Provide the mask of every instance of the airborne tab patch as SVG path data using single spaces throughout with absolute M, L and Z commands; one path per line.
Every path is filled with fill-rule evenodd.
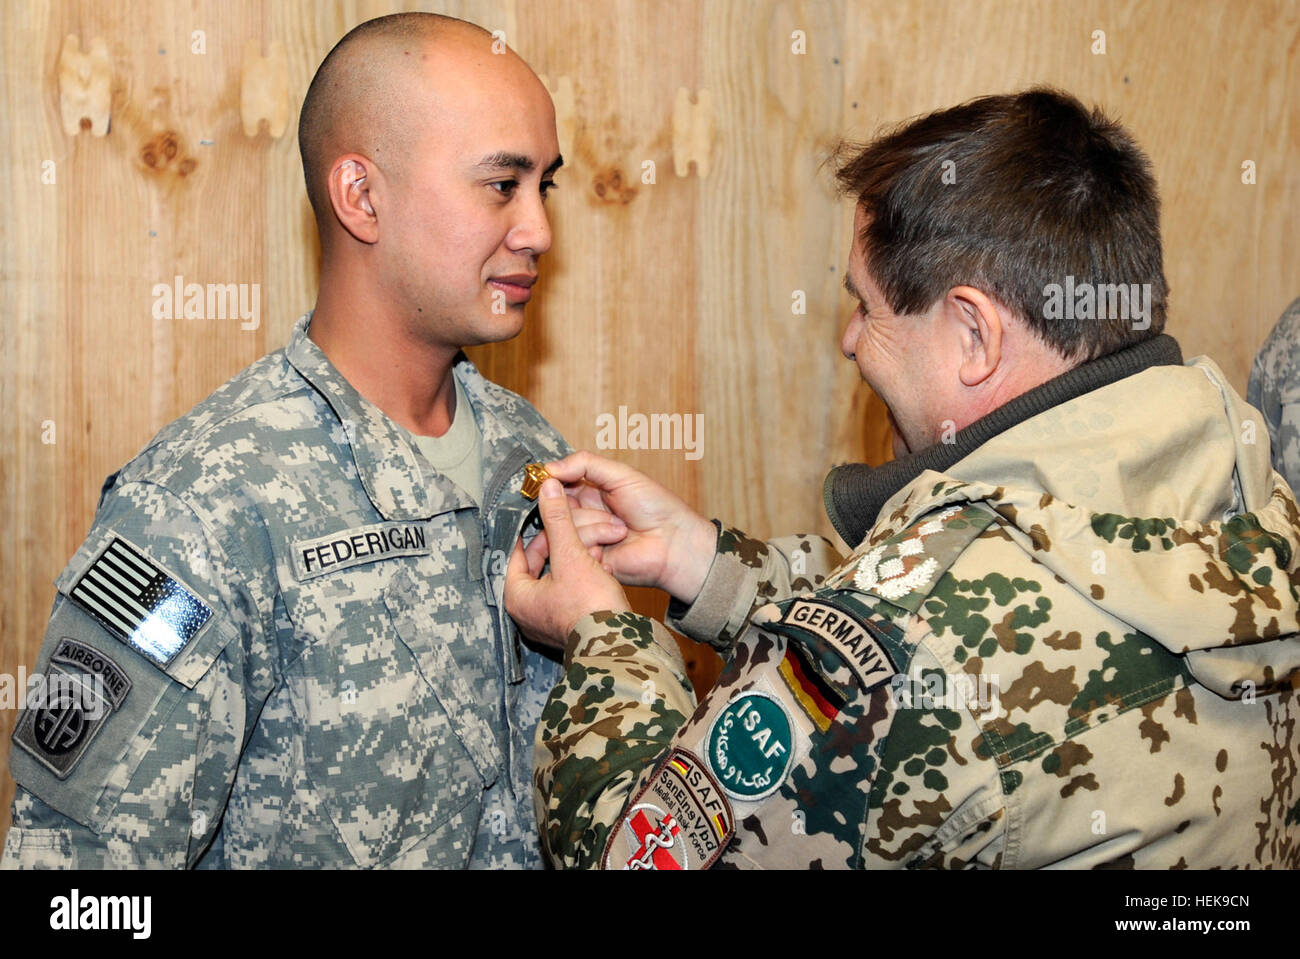
M 706 869 L 714 863 L 734 834 L 734 822 L 731 809 L 717 782 L 694 753 L 679 747 L 674 749 L 633 801 L 627 812 L 611 833 L 601 863 L 602 869 L 665 870 Z
M 71 599 L 105 626 L 119 639 L 162 667 L 166 667 L 206 624 L 213 614 L 211 608 L 125 540 L 114 537 L 68 593 Z
M 793 602 L 785 611 L 780 622 L 796 626 L 819 637 L 834 649 L 849 667 L 864 690 L 869 690 L 891 678 L 897 672 L 885 648 L 862 620 L 842 607 L 821 601 L 800 599 Z

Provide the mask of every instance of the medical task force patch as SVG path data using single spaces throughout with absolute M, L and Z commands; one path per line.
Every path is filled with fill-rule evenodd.
M 211 608 L 137 549 L 120 538 L 114 537 L 69 591 L 70 598 L 102 624 L 116 637 L 161 667 L 167 667 L 213 616 Z
M 611 833 L 601 863 L 602 869 L 659 870 L 706 869 L 714 863 L 734 834 L 734 821 L 731 809 L 718 783 L 695 754 L 679 747 L 673 750 L 634 799 L 627 812 Z
M 100 651 L 70 638 L 60 638 L 52 656 L 36 700 L 25 709 L 12 740 L 62 780 L 69 775 L 106 721 L 125 701 L 132 685 L 127 675 L 114 660 Z

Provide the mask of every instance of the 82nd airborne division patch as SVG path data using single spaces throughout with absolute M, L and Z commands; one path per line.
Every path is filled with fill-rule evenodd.
M 125 671 L 112 659 L 100 651 L 69 637 L 62 637 L 55 648 L 37 701 L 28 706 L 18 723 L 12 741 L 25 750 L 60 779 L 65 779 L 76 766 L 105 722 L 125 701 L 132 685 Z

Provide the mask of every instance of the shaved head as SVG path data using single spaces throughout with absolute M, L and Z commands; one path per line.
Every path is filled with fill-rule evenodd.
M 389 337 L 383 364 L 413 347 L 446 360 L 464 346 L 507 339 L 520 331 L 541 255 L 551 248 L 552 235 L 544 203 L 562 162 L 551 95 L 528 65 L 491 32 L 461 20 L 425 13 L 404 13 L 371 20 L 350 31 L 322 62 L 304 100 L 298 127 L 305 181 L 320 235 L 321 277 L 312 337 L 336 347 L 331 357 L 365 355 L 375 347 L 367 338 L 382 328 Z
M 324 241 L 332 214 L 326 183 L 333 160 L 346 153 L 359 153 L 384 166 L 390 175 L 400 175 L 429 124 L 431 75 L 429 60 L 486 54 L 507 69 L 531 71 L 512 51 L 492 55 L 493 34 L 474 24 L 438 14 L 409 12 L 372 19 L 355 27 L 338 42 L 318 68 L 301 107 L 298 136 L 306 187 Z

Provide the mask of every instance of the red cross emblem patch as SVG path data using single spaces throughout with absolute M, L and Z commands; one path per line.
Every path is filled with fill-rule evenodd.
M 714 863 L 734 836 L 733 815 L 722 788 L 699 757 L 684 748 L 674 747 L 624 812 L 621 821 L 609 832 L 600 865 L 602 869 L 669 870 L 706 869 Z
M 687 868 L 685 848 L 678 838 L 681 830 L 674 816 L 651 804 L 642 804 L 635 807 L 630 815 L 624 820 L 623 827 L 628 833 L 628 846 L 632 851 L 626 862 L 626 869 L 682 870 Z

